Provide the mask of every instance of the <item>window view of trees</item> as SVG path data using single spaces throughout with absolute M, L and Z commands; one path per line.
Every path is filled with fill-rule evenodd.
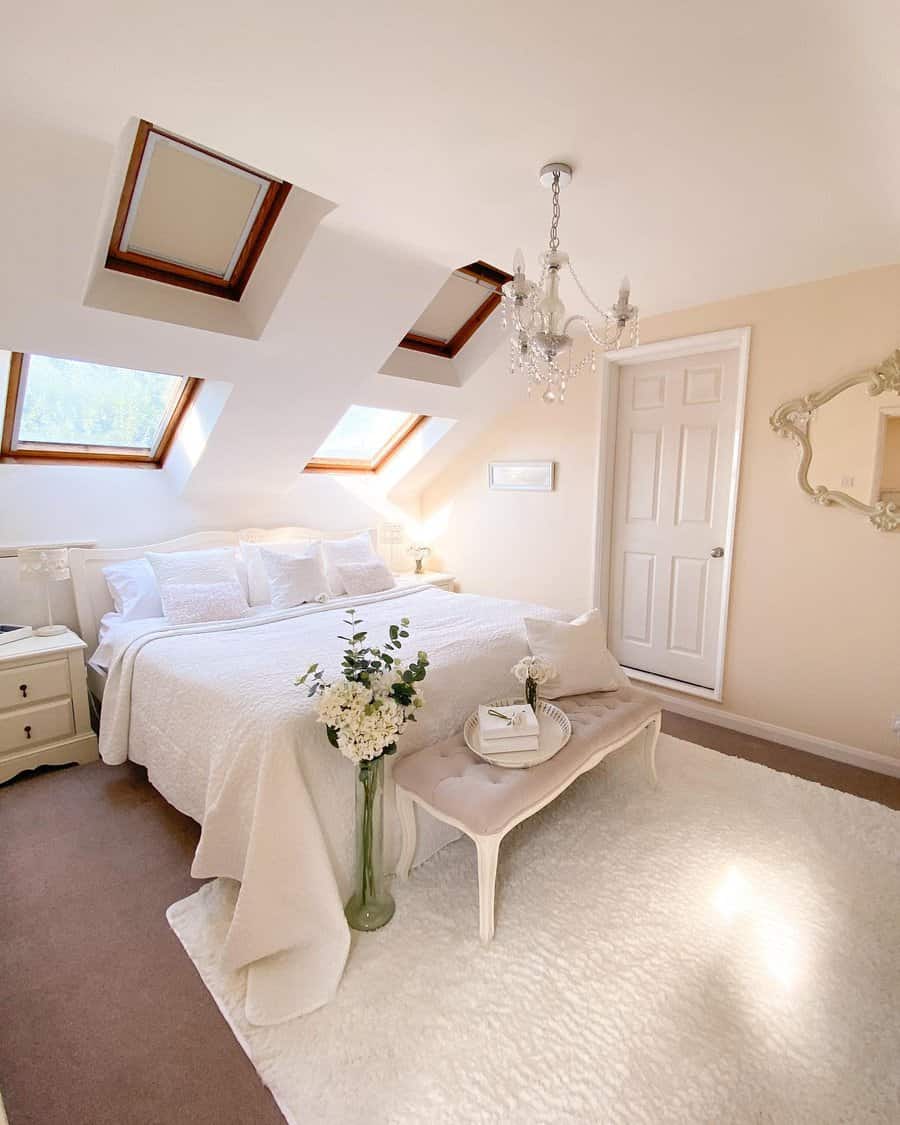
M 27 359 L 27 377 L 18 432 L 18 442 L 106 446 L 151 450 L 185 383 L 181 377 L 33 355 Z

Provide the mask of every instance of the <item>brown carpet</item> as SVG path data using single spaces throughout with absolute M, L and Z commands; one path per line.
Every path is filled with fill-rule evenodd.
M 198 888 L 188 871 L 200 830 L 192 821 L 171 809 L 149 784 L 143 770 L 133 765 L 112 768 L 98 764 L 24 775 L 0 788 L 0 1083 L 11 1125 L 283 1125 L 283 1120 L 165 920 L 166 907 Z M 900 808 L 900 780 L 842 765 L 667 713 L 663 729 L 678 737 Z
M 285 1125 L 281 1116 L 166 922 L 165 909 L 200 885 L 188 875 L 199 827 L 164 803 L 137 766 L 106 767 L 99 763 L 23 776 L 0 790 L 0 1086 L 11 1125 Z

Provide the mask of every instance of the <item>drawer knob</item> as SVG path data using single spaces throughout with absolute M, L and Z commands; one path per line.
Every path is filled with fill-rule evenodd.
M 26 684 L 19 685 L 19 689 L 22 694 L 22 698 L 27 698 L 28 685 Z
M 26 736 L 26 739 L 31 740 L 31 731 L 32 729 L 30 725 L 26 725 L 24 728 L 24 732 Z

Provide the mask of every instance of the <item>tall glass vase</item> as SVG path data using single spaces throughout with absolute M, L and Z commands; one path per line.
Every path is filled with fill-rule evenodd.
M 538 707 L 538 686 L 537 681 L 528 676 L 525 683 L 525 697 L 526 703 L 532 706 L 536 714 Z
M 395 902 L 384 886 L 383 859 L 383 818 L 384 756 L 373 760 L 361 762 L 358 767 L 356 786 L 356 828 L 355 891 L 345 906 L 345 915 L 351 928 L 363 931 L 377 930 L 389 922 L 395 911 Z

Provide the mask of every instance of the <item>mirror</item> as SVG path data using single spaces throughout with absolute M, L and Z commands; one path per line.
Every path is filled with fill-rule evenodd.
M 770 418 L 775 432 L 793 439 L 802 451 L 797 483 L 815 502 L 825 505 L 839 505 L 866 516 L 879 531 L 900 529 L 900 348 L 876 368 L 838 381 L 829 387 L 782 404 Z

